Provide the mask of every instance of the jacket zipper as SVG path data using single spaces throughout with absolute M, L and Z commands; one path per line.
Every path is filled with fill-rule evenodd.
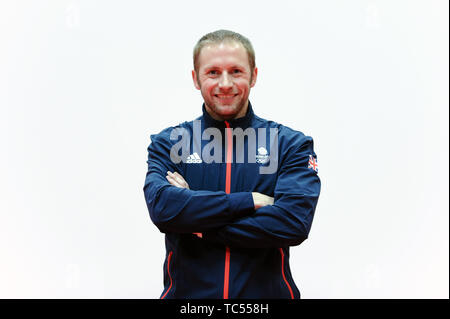
M 164 299 L 170 290 L 171 290 L 173 281 L 170 273 L 170 265 L 173 252 L 174 251 L 170 251 L 168 256 L 167 265 L 167 271 L 169 276 L 170 282 L 169 288 L 167 290 L 161 298 L 162 299 Z
M 232 151 L 232 137 L 231 130 L 226 130 L 227 142 L 226 165 L 226 175 L 225 191 L 228 195 L 231 190 L 231 173 Z M 223 299 L 228 299 L 229 287 L 229 282 L 230 260 L 230 248 L 226 245 L 225 259 L 224 280 Z M 225 120 L 225 124 L 228 129 L 230 128 L 230 124 Z
M 289 290 L 291 297 L 291 299 L 294 299 L 293 291 L 292 291 L 291 287 L 288 282 L 285 276 L 284 269 L 284 252 L 282 248 L 279 248 L 279 249 L 281 256 L 281 266 L 282 276 L 284 281 L 286 285 Z

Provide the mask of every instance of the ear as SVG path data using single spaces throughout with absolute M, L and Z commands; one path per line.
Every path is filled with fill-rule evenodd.
M 258 68 L 256 67 L 255 67 L 252 74 L 252 82 L 250 84 L 251 89 L 256 83 L 257 76 L 258 72 Z
M 192 76 L 194 84 L 194 86 L 197 87 L 195 88 L 199 90 L 201 89 L 198 83 L 198 80 L 197 75 L 195 70 L 192 70 Z

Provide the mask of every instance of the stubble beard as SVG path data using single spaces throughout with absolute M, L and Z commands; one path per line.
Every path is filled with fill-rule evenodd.
M 214 119 L 219 120 L 229 120 L 245 116 L 248 106 L 248 99 L 249 93 L 246 98 L 242 98 L 237 104 L 236 111 L 232 113 L 228 114 L 222 114 L 219 109 L 224 106 L 226 107 L 229 105 L 221 105 L 214 102 L 212 97 L 211 99 L 208 94 L 207 97 L 203 96 L 204 102 L 205 102 L 205 106 L 208 112 Z M 202 87 L 197 79 L 197 82 L 201 91 Z M 241 112 L 244 108 L 246 110 L 242 115 Z M 249 85 L 252 81 L 252 76 L 251 76 L 249 83 Z M 250 84 L 249 86 L 249 92 L 250 90 Z

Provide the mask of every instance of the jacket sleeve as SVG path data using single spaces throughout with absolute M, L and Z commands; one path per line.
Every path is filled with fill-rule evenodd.
M 182 162 L 176 164 L 171 161 L 170 156 L 171 141 L 167 134 L 151 135 L 152 141 L 148 148 L 148 169 L 144 186 L 144 193 L 146 202 L 151 219 L 161 232 L 188 233 L 201 232 L 226 225 L 238 218 L 254 212 L 254 203 L 250 192 L 244 192 L 229 194 L 224 192 L 202 191 L 196 191 L 172 186 L 166 179 L 167 171 L 178 172 L 182 175 Z
M 239 219 L 219 229 L 203 234 L 203 239 L 221 243 L 226 245 L 257 248 L 294 246 L 300 244 L 308 237 L 319 196 L 321 183 L 316 171 L 308 167 L 310 156 L 316 158 L 313 148 L 313 141 L 311 137 L 304 137 L 303 143 L 287 153 L 280 166 L 274 193 L 274 204 L 262 207 L 253 214 Z

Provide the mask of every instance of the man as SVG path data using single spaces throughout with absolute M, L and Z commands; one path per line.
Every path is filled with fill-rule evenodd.
M 165 234 L 166 254 L 164 265 L 164 289 L 160 298 L 300 298 L 300 293 L 292 277 L 289 264 L 289 246 L 299 245 L 306 239 L 310 230 L 320 191 L 320 180 L 317 174 L 317 163 L 312 138 L 275 122 L 262 119 L 255 115 L 249 99 L 250 89 L 255 85 L 258 72 L 253 48 L 249 40 L 241 35 L 230 31 L 219 30 L 201 37 L 194 50 L 194 68 L 192 75 L 195 87 L 200 90 L 203 98 L 203 115 L 193 121 L 170 127 L 151 137 L 152 142 L 148 148 L 148 170 L 144 187 L 145 198 L 152 221 Z

